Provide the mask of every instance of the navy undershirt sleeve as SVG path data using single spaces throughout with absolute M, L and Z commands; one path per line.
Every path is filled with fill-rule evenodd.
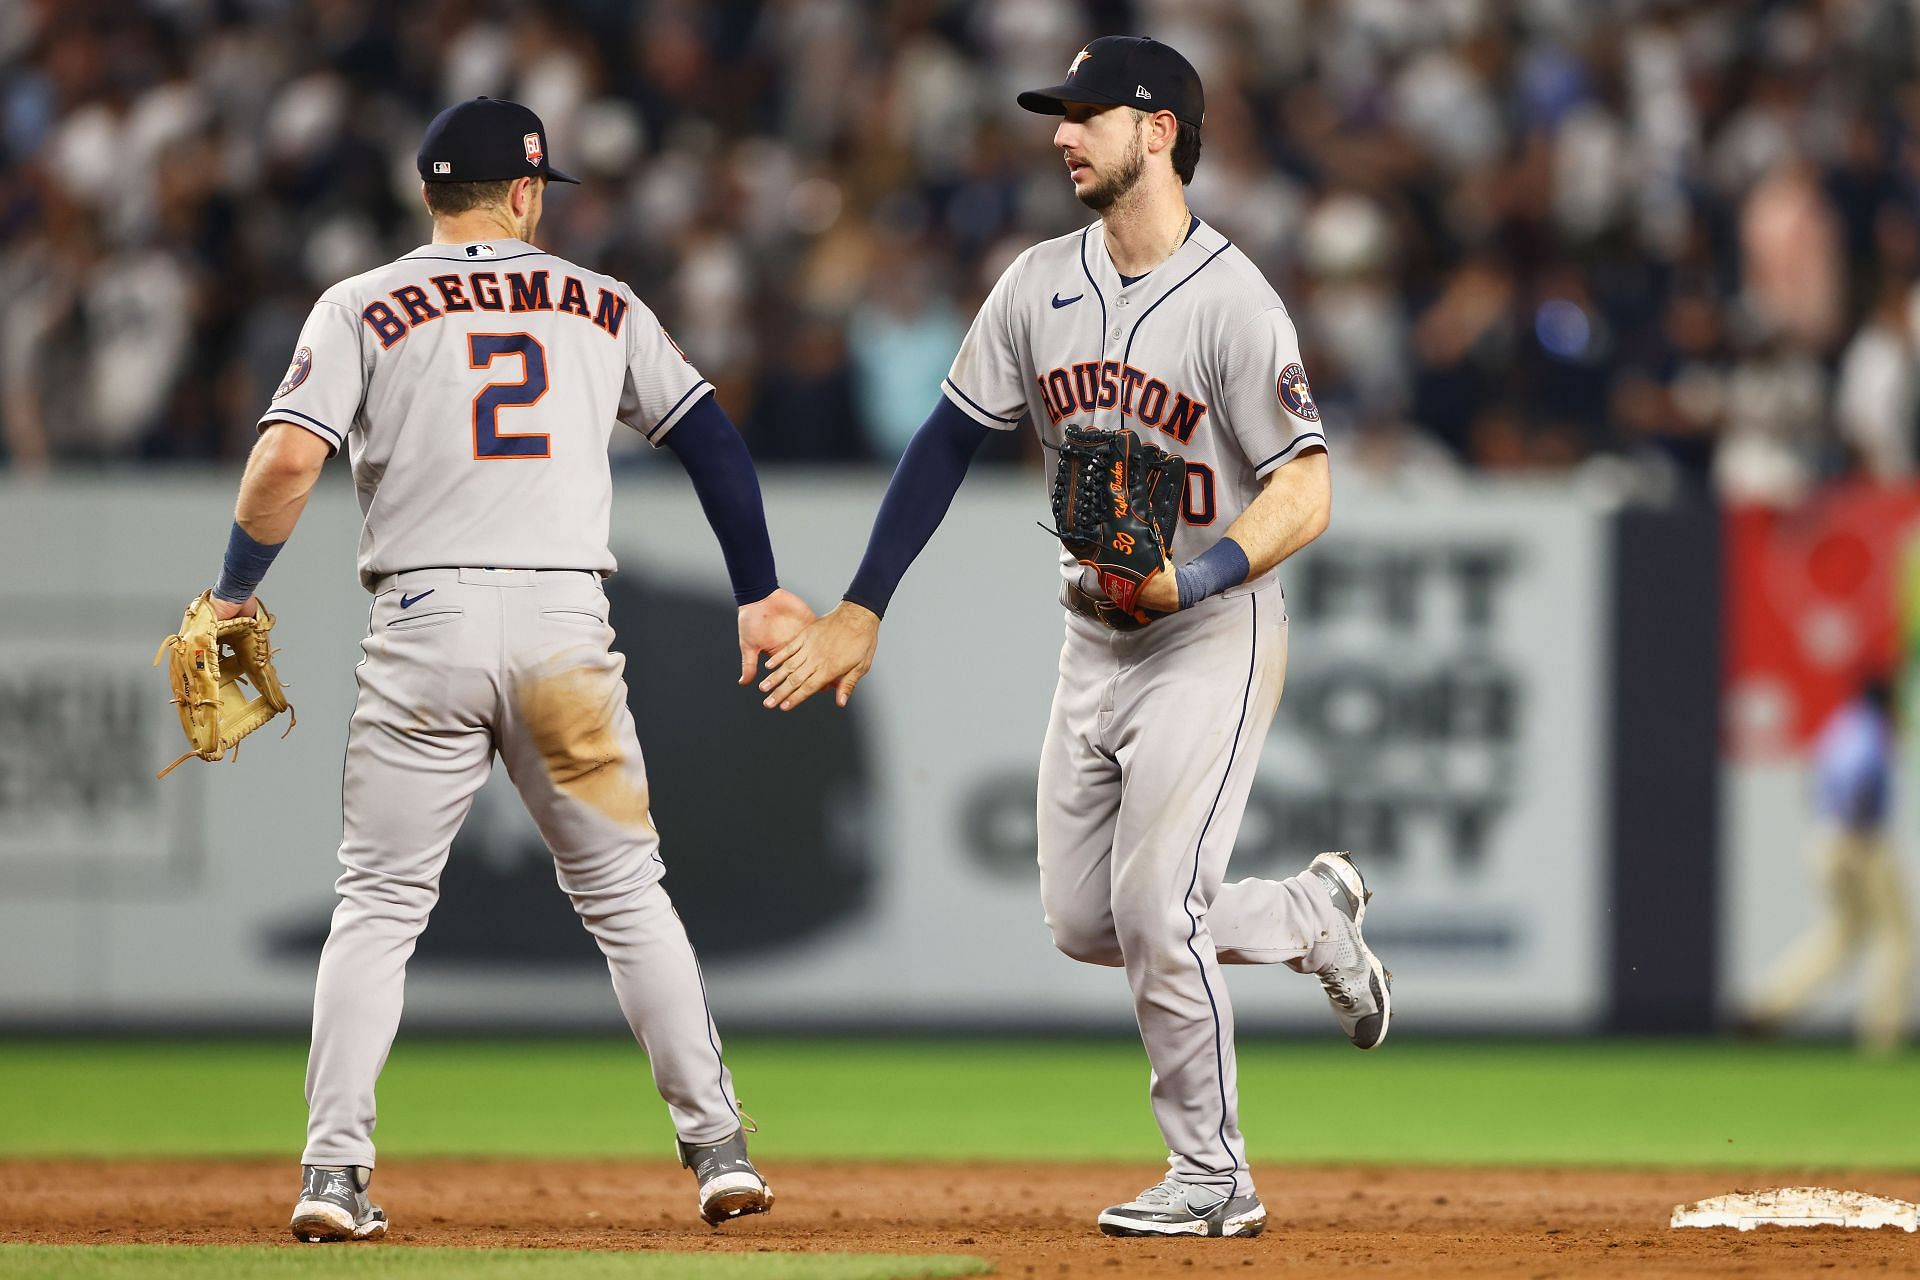
M 909 444 L 894 473 L 877 514 L 864 557 L 844 599 L 882 616 L 901 578 L 940 524 L 972 460 L 992 432 L 942 396 Z
M 679 457 L 689 476 L 708 521 L 719 541 L 737 605 L 751 604 L 771 594 L 778 585 L 757 474 L 748 447 L 712 394 L 708 394 L 682 416 L 664 438 L 664 443 Z

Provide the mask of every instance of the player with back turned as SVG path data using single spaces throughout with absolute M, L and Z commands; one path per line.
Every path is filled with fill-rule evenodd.
M 1331 506 L 1327 448 L 1286 309 L 1256 268 L 1218 232 L 1188 211 L 1184 188 L 1198 160 L 1203 91 L 1194 69 L 1173 49 L 1146 38 L 1102 37 L 1078 53 L 1063 83 L 1019 95 L 1025 109 L 1064 117 L 1053 136 L 1079 200 L 1101 215 L 1097 224 L 1028 249 L 1005 271 L 974 321 L 933 411 L 908 448 L 883 500 L 863 561 L 843 602 L 774 656 L 766 705 L 790 708 L 831 684 L 843 705 L 872 662 L 882 613 L 905 570 L 938 525 L 982 441 L 1029 420 L 1060 461 L 1053 479 L 1055 520 L 1067 549 L 1062 560 L 1066 639 L 1037 782 L 1042 905 L 1056 945 L 1074 959 L 1125 969 L 1152 1072 L 1152 1106 L 1172 1157 L 1165 1180 L 1097 1218 L 1108 1235 L 1252 1236 L 1265 1226 L 1238 1126 L 1233 1023 L 1219 964 L 1281 964 L 1319 977 L 1344 1032 L 1363 1050 L 1385 1039 L 1391 1015 L 1389 976 L 1361 937 L 1368 888 L 1346 853 L 1323 853 L 1288 880 L 1222 882 L 1283 681 L 1288 625 L 1276 566 L 1325 530 Z
M 399 1024 L 406 962 L 434 904 L 450 844 L 499 754 L 555 858 L 559 882 L 606 957 L 619 1005 L 651 1064 L 709 1223 L 770 1208 L 773 1195 L 747 1157 L 744 1126 L 687 936 L 667 896 L 643 763 L 600 579 L 611 571 L 609 434 L 616 420 L 680 456 L 723 549 L 739 610 L 741 683 L 813 614 L 777 584 L 753 461 L 705 382 L 627 285 L 535 247 L 546 184 L 574 181 L 550 166 L 542 124 L 522 105 L 482 98 L 451 106 L 429 125 L 418 159 L 433 240 L 393 262 L 329 288 L 311 312 L 289 372 L 259 424 L 214 605 L 221 619 L 257 612 L 255 587 L 294 526 L 326 458 L 346 447 L 363 515 L 358 573 L 373 597 L 343 771 L 339 901 L 318 969 L 307 1090 L 310 1118 L 293 1234 L 308 1242 L 384 1235 L 386 1216 L 369 1200 L 375 1084 Z

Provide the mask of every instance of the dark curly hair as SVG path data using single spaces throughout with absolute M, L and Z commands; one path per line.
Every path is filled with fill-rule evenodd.
M 1183 184 L 1191 184 L 1201 151 L 1201 130 L 1196 126 L 1180 122 L 1171 155 L 1173 167 Z

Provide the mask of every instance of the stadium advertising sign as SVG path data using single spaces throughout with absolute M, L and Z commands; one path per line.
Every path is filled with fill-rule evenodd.
M 1254 875 L 1282 874 L 1305 849 L 1351 849 L 1364 859 L 1381 908 L 1369 917 L 1368 940 L 1396 970 L 1403 1006 L 1445 1021 L 1577 1026 L 1596 1016 L 1604 997 L 1604 743 L 1605 519 L 1562 494 L 1520 490 L 1476 500 L 1420 503 L 1343 495 L 1340 535 L 1308 549 L 1286 575 L 1293 644 L 1286 688 L 1236 864 Z
M 164 680 L 150 668 L 152 633 L 178 622 L 179 604 L 147 596 L 112 613 L 95 597 L 54 604 L 53 610 L 12 610 L 10 623 L 0 623 L 0 650 L 10 658 L 0 670 L 0 891 L 10 893 L 83 892 L 112 882 L 120 891 L 159 884 L 187 872 L 198 787 L 164 788 L 155 778 L 155 758 L 170 749 L 180 736 L 175 711 L 168 703 Z M 63 643 L 55 662 L 42 633 L 24 620 L 49 613 L 85 622 Z
M 621 571 L 608 584 L 672 895 L 701 955 L 722 1026 L 979 1025 L 1126 1028 L 1133 1020 L 1121 975 L 1060 956 L 1042 919 L 1035 866 L 1035 776 L 1062 640 L 1055 544 L 1031 526 L 1046 504 L 1039 479 L 1024 473 L 973 478 L 890 607 L 877 664 L 845 712 L 824 699 L 782 716 L 733 684 L 734 621 L 719 553 L 684 482 L 639 476 L 617 491 L 613 525 Z M 1402 1005 L 1427 1026 L 1581 1027 L 1601 1001 L 1603 518 L 1554 491 L 1496 488 L 1422 501 L 1347 486 L 1330 535 L 1287 567 L 1291 671 L 1228 877 L 1293 875 L 1320 849 L 1352 848 L 1377 889 L 1367 935 L 1396 974 Z M 160 865 L 191 867 L 161 894 L 129 895 L 126 875 L 75 881 L 65 910 L 50 914 L 20 895 L 0 900 L 0 962 L 18 950 L 0 1019 L 303 1021 L 333 899 L 340 762 L 368 602 L 350 570 L 359 514 L 348 490 L 322 488 L 266 589 L 301 725 L 289 738 L 250 743 L 238 765 L 187 764 L 160 785 L 150 775 L 179 752 L 161 678 L 144 665 L 181 606 L 152 585 L 201 586 L 232 495 L 224 479 L 143 491 L 101 483 L 59 495 L 69 519 L 125 530 L 134 554 L 96 598 L 124 602 L 102 627 L 113 661 L 55 693 L 18 685 L 8 706 L 33 710 L 15 740 L 58 743 L 107 767 L 88 793 L 19 787 L 0 866 L 80 848 L 68 836 L 106 833 Z M 454 844 L 431 923 L 409 968 L 408 1019 L 422 1024 L 618 1026 L 604 963 L 555 882 L 550 857 L 510 788 L 496 776 Z M 838 597 L 864 544 L 882 480 L 771 477 L 766 498 L 784 583 L 819 605 Z M 1229 971 L 1243 1026 L 1326 1030 L 1326 1001 L 1313 981 L 1264 965 Z M 143 541 L 129 531 L 203 519 L 205 536 Z M 76 717 L 114 740 L 69 734 L 82 698 L 108 698 L 113 708 Z M 956 624 L 952 598 L 991 602 L 976 626 Z

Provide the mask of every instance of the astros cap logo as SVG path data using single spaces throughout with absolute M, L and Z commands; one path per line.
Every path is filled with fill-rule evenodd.
M 1082 63 L 1090 58 L 1090 52 L 1084 47 L 1074 58 L 1071 63 L 1067 75 L 1070 79 L 1076 73 Z
M 541 162 L 543 154 L 539 132 L 528 132 L 523 137 L 523 146 L 528 163 L 537 167 Z

